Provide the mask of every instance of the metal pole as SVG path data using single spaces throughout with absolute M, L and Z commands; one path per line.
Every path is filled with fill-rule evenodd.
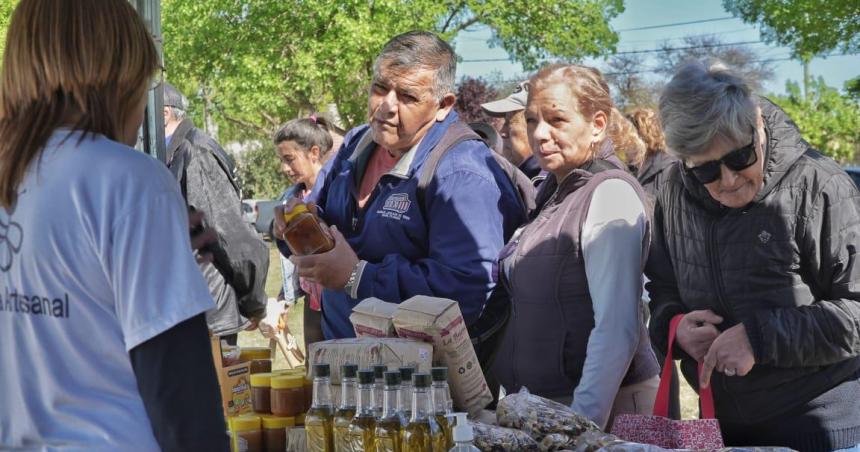
M 148 91 L 147 107 L 144 120 L 141 130 L 137 148 L 155 158 L 165 163 L 167 162 L 163 118 L 163 87 Z M 130 0 L 146 23 L 154 39 L 160 59 L 163 63 L 163 54 L 160 15 L 160 6 L 161 0 Z

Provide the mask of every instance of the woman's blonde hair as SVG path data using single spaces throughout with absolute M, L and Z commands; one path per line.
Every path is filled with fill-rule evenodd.
M 646 151 L 646 146 L 631 122 L 627 119 L 615 108 L 612 109 L 610 124 L 607 134 L 611 139 L 617 156 L 629 165 L 639 166 L 644 159 Z
M 646 146 L 646 152 L 641 161 L 648 157 L 656 153 L 665 152 L 666 146 L 665 139 L 658 114 L 653 109 L 647 108 L 636 108 L 628 113 L 627 117 L 636 129 Z
M 64 125 L 88 133 L 101 134 L 112 140 L 118 140 L 121 129 L 148 88 L 148 82 L 160 65 L 156 47 L 143 21 L 127 0 L 21 0 L 13 14 L 8 31 L 0 84 L 0 205 L 9 209 L 17 202 L 17 190 L 30 163 L 34 161 L 55 129 Z

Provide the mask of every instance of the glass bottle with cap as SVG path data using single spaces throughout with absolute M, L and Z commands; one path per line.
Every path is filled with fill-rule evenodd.
M 349 442 L 349 448 L 345 450 L 353 452 L 372 452 L 374 445 L 374 435 L 376 423 L 375 384 L 375 372 L 372 370 L 363 370 L 358 373 L 358 393 L 356 414 L 349 426 L 348 432 Z
M 433 413 L 437 422 L 442 430 L 445 438 L 446 449 L 453 447 L 452 431 L 448 416 L 452 411 L 452 404 L 449 387 L 447 380 L 448 371 L 447 367 L 431 367 L 432 387 L 432 395 L 434 411 Z
M 334 420 L 334 442 L 336 451 L 348 451 L 348 434 L 349 426 L 356 413 L 356 390 L 358 366 L 353 364 L 346 364 L 341 366 L 342 383 L 341 384 L 341 399 L 340 404 L 335 413 Z
M 411 414 L 412 381 L 412 376 L 415 372 L 415 368 L 411 366 L 404 366 L 399 368 L 401 375 L 401 387 L 398 396 L 398 408 L 404 421 L 403 425 L 408 424 Z
M 449 452 L 480 452 L 480 449 L 474 446 L 474 434 L 472 426 L 467 422 L 467 413 L 456 413 L 452 416 L 456 417 L 456 423 L 453 429 L 453 438 L 455 445 L 449 449 Z
M 376 452 L 401 452 L 401 431 L 403 427 L 403 422 L 402 415 L 399 409 L 399 402 L 401 390 L 401 372 L 397 371 L 385 372 L 385 384 L 384 389 L 382 413 L 381 417 L 377 420 L 375 432 L 375 448 Z
M 290 210 L 283 213 L 284 220 L 286 224 L 284 239 L 293 254 L 299 256 L 303 256 L 327 252 L 334 248 L 334 241 L 329 232 L 308 209 L 304 203 L 298 203 Z
M 381 414 L 381 408 L 383 403 L 384 377 L 384 373 L 388 371 L 387 365 L 374 365 L 372 368 L 374 373 L 375 379 L 375 401 L 374 403 L 377 410 L 376 415 L 378 418 Z
M 412 411 L 412 416 L 409 423 L 401 434 L 401 452 L 430 452 L 445 451 L 445 439 L 443 433 L 433 415 L 433 404 L 430 392 L 431 376 L 427 373 L 414 373 L 413 378 Z
M 334 452 L 333 437 L 333 419 L 334 409 L 331 395 L 330 368 L 329 364 L 315 364 L 313 368 L 314 381 L 313 386 L 313 402 L 305 417 L 304 422 L 306 433 L 308 450 L 314 452 Z

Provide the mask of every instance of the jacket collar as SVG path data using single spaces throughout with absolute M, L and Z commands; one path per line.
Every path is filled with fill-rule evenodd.
M 614 146 L 611 139 L 607 138 L 602 143 L 594 159 L 587 162 L 582 166 L 573 170 L 569 173 L 560 181 L 551 173 L 539 188 L 536 197 L 536 206 L 535 213 L 539 212 L 552 198 L 554 203 L 558 203 L 570 194 L 583 186 L 593 177 L 594 173 L 589 170 L 590 166 L 596 161 L 602 161 L 598 164 L 608 164 L 614 169 L 625 171 L 624 163 L 615 155 Z
M 178 125 L 171 137 L 172 137 L 167 147 L 166 152 L 169 164 L 171 163 L 179 146 L 184 142 L 186 137 L 194 127 L 194 125 L 190 118 L 186 118 Z
M 407 179 L 411 177 L 416 169 L 420 166 L 451 125 L 458 119 L 457 112 L 451 111 L 443 121 L 435 123 L 417 143 L 399 159 L 397 163 L 387 174 L 403 179 Z M 378 145 L 373 140 L 370 128 L 368 128 L 359 141 L 348 161 L 362 174 L 369 158 Z

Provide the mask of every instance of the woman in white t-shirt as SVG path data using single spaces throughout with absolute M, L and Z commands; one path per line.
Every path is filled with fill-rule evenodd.
M 144 114 L 146 96 L 160 67 L 156 48 L 142 20 L 126 0 L 21 0 L 11 19 L 0 78 L 0 342 L 0 449 L 145 450 L 229 450 L 204 315 L 214 304 L 190 250 L 187 210 L 175 182 L 162 163 L 132 149 Z

